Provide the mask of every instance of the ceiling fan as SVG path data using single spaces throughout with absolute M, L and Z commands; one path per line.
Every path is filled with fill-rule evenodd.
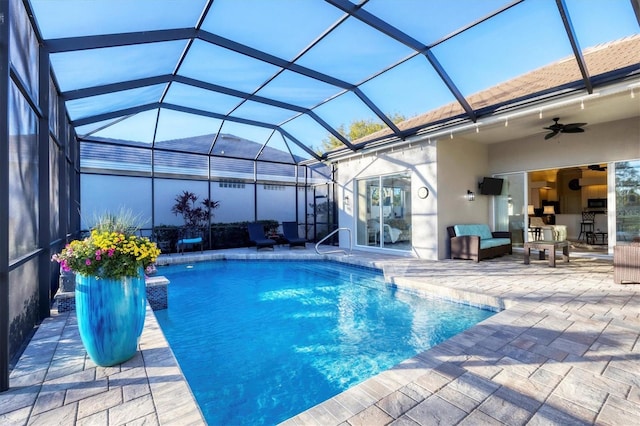
M 560 133 L 580 133 L 586 130 L 580 128 L 588 123 L 572 123 L 566 124 L 558 123 L 560 118 L 553 118 L 555 123 L 548 127 L 543 128 L 552 132 L 545 135 L 545 140 L 549 139 L 555 136 Z

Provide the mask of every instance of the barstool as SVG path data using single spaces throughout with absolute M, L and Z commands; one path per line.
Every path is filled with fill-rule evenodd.
M 582 235 L 585 234 L 585 241 L 589 235 L 594 232 L 595 228 L 595 212 L 582 212 L 582 220 L 580 224 L 580 232 L 578 240 L 581 240 Z

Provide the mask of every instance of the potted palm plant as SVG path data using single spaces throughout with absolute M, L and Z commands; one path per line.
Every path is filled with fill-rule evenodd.
M 52 259 L 60 263 L 62 271 L 72 271 L 76 277 L 75 295 L 76 311 L 80 336 L 87 352 L 93 361 L 99 366 L 110 366 L 121 363 L 131 358 L 137 350 L 137 344 L 143 328 L 146 306 L 145 269 L 154 264 L 160 252 L 156 245 L 147 238 L 137 236 L 137 218 L 127 211 L 123 210 L 117 214 L 106 214 L 97 218 L 88 236 L 82 239 L 69 242 L 61 252 L 54 255 Z

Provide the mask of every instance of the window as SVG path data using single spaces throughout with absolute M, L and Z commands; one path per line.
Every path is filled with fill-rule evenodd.
M 231 180 L 223 180 L 219 182 L 219 187 L 222 188 L 245 188 L 245 183 L 241 181 Z
M 618 244 L 627 244 L 635 240 L 640 239 L 640 161 L 630 161 L 628 162 L 620 162 L 615 164 L 615 184 L 616 206 L 616 240 Z
M 285 190 L 285 186 L 283 185 L 266 184 L 264 185 L 263 186 L 264 190 L 283 191 Z

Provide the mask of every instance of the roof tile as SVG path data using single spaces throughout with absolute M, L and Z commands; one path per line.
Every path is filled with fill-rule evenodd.
M 467 97 L 467 100 L 474 110 L 500 104 L 547 91 L 568 84 L 580 81 L 582 77 L 577 62 L 573 57 L 569 57 L 527 73 Z M 635 35 L 623 39 L 595 46 L 584 50 L 583 55 L 590 77 L 636 65 L 640 69 L 640 35 Z M 459 116 L 465 112 L 459 103 L 455 102 L 440 107 L 436 109 L 406 120 L 397 125 L 401 131 L 412 129 L 423 128 L 442 120 Z M 362 143 L 383 138 L 387 136 L 392 136 L 390 129 L 384 129 L 360 139 L 355 143 Z

